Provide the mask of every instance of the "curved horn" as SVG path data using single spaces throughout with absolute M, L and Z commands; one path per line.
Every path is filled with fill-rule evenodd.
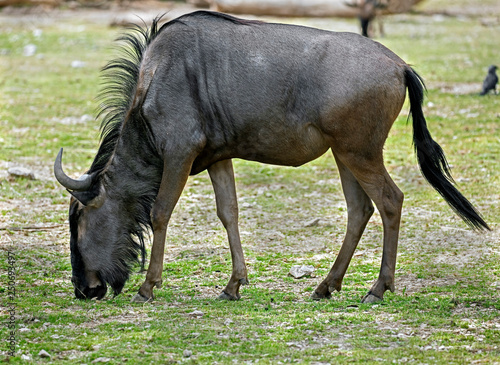
M 93 179 L 91 175 L 86 174 L 82 175 L 79 179 L 73 179 L 65 174 L 62 168 L 62 160 L 63 148 L 61 148 L 56 158 L 54 165 L 54 174 L 57 180 L 61 185 L 70 190 L 79 191 L 86 191 L 91 187 Z

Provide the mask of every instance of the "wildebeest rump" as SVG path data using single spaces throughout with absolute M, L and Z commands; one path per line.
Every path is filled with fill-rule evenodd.
M 132 263 L 144 249 L 144 232 L 150 227 L 153 232 L 152 252 L 146 278 L 134 300 L 145 301 L 153 298 L 153 286 L 161 286 L 165 238 L 169 219 L 189 175 L 208 170 L 215 192 L 218 215 L 227 231 L 232 259 L 232 275 L 220 298 L 238 300 L 240 285 L 247 283 L 247 273 L 238 228 L 238 210 L 231 159 L 238 158 L 280 165 L 299 166 L 320 156 L 331 149 L 337 163 L 348 208 L 347 232 L 339 254 L 329 274 L 313 293 L 314 298 L 330 297 L 333 290 L 339 290 L 355 248 L 376 205 L 382 217 L 384 232 L 382 264 L 379 276 L 365 298 L 365 302 L 381 300 L 386 290 L 394 290 L 394 274 L 403 195 L 389 176 L 383 164 L 383 146 L 392 125 L 401 110 L 408 89 L 413 119 L 414 145 L 422 173 L 466 223 L 475 228 L 489 228 L 473 207 L 454 187 L 443 152 L 430 135 L 422 112 L 423 86 L 419 76 L 399 57 L 378 43 L 352 33 L 337 33 L 305 27 L 241 20 L 227 15 L 202 11 L 183 16 L 159 27 L 157 19 L 150 28 L 123 36 L 125 55 L 104 67 L 107 86 L 101 95 L 103 122 L 102 142 L 91 167 L 80 179 L 71 179 L 62 171 L 62 148 L 53 167 L 57 180 L 73 194 L 70 208 L 72 280 L 77 298 L 103 297 L 109 283 L 116 294 L 120 293 L 129 275 Z

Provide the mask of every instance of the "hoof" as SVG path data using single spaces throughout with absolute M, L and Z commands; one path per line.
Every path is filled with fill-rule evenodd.
M 249 282 L 247 278 L 241 278 L 243 279 L 239 279 L 239 283 L 242 285 L 249 285 Z
M 241 297 L 238 293 L 237 296 L 234 296 L 229 294 L 224 291 L 223 291 L 218 298 L 219 300 L 223 300 L 234 301 L 239 300 Z
M 326 293 L 328 294 L 321 294 L 316 291 L 314 291 L 311 296 L 311 299 L 316 300 L 327 299 L 331 299 L 332 297 L 331 293 L 329 292 Z
M 373 293 L 369 293 L 362 299 L 362 303 L 370 304 L 371 303 L 375 303 L 383 301 L 383 298 L 381 298 L 372 294 Z
M 152 298 L 148 298 L 144 296 L 139 293 L 137 293 L 131 300 L 132 303 L 145 303 L 150 302 L 154 299 Z

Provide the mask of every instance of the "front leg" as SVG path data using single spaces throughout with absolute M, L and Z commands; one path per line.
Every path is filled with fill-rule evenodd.
M 150 262 L 145 280 L 138 292 L 131 301 L 141 303 L 153 300 L 153 287 L 161 288 L 163 263 L 166 234 L 168 223 L 174 208 L 182 192 L 190 173 L 192 164 L 192 159 L 186 160 L 180 162 L 174 158 L 169 158 L 169 161 L 164 164 L 162 178 L 158 194 L 152 209 L 151 216 L 153 228 L 153 242 Z
M 248 284 L 247 271 L 240 239 L 238 224 L 238 208 L 235 185 L 233 168 L 231 160 L 225 160 L 216 163 L 208 168 L 208 170 L 214 189 L 216 199 L 217 211 L 218 216 L 227 231 L 232 260 L 232 274 L 228 283 L 219 298 L 229 300 L 238 300 L 240 297 L 239 291 L 240 285 Z
M 166 226 L 165 229 L 154 229 L 153 232 L 154 235 L 153 240 L 150 263 L 147 271 L 146 278 L 139 291 L 132 299 L 132 302 L 142 303 L 154 300 L 153 299 L 153 287 L 161 288 L 162 278 L 164 251 L 166 236 Z

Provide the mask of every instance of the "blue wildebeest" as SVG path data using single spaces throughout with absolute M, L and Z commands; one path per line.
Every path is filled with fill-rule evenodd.
M 399 228 L 403 196 L 386 171 L 383 161 L 383 146 L 393 123 L 400 112 L 408 89 L 413 120 L 414 144 L 422 174 L 467 224 L 475 228 L 488 228 L 487 224 L 453 185 L 443 150 L 430 136 L 422 110 L 423 84 L 418 75 L 400 58 L 382 45 L 357 34 L 332 32 L 304 27 L 242 20 L 224 14 L 201 11 L 186 15 L 159 26 L 156 19 L 150 28 L 123 35 L 125 55 L 103 68 L 108 86 L 102 92 L 103 131 L 101 144 L 90 169 L 79 179 L 70 178 L 62 170 L 62 148 L 54 165 L 56 179 L 73 194 L 69 215 L 72 280 L 77 298 L 103 298 L 109 283 L 115 294 L 120 293 L 129 275 L 133 261 L 142 253 L 144 262 L 144 233 L 150 227 L 153 232 L 151 257 L 145 280 L 134 300 L 142 303 L 153 298 L 153 288 L 161 286 L 165 240 L 168 222 L 189 176 L 208 170 L 214 188 L 218 215 L 227 231 L 232 259 L 232 274 L 220 297 L 231 300 L 240 298 L 240 285 L 247 283 L 247 272 L 238 229 L 238 211 L 232 162 L 236 158 L 289 166 L 300 166 L 331 150 L 337 163 L 348 210 L 347 232 L 339 254 L 329 274 L 311 295 L 316 299 L 331 297 L 332 291 L 339 290 L 356 246 L 376 205 L 382 217 L 384 232 L 382 262 L 379 277 L 363 300 L 369 302 L 382 300 L 385 290 L 393 291 Z

